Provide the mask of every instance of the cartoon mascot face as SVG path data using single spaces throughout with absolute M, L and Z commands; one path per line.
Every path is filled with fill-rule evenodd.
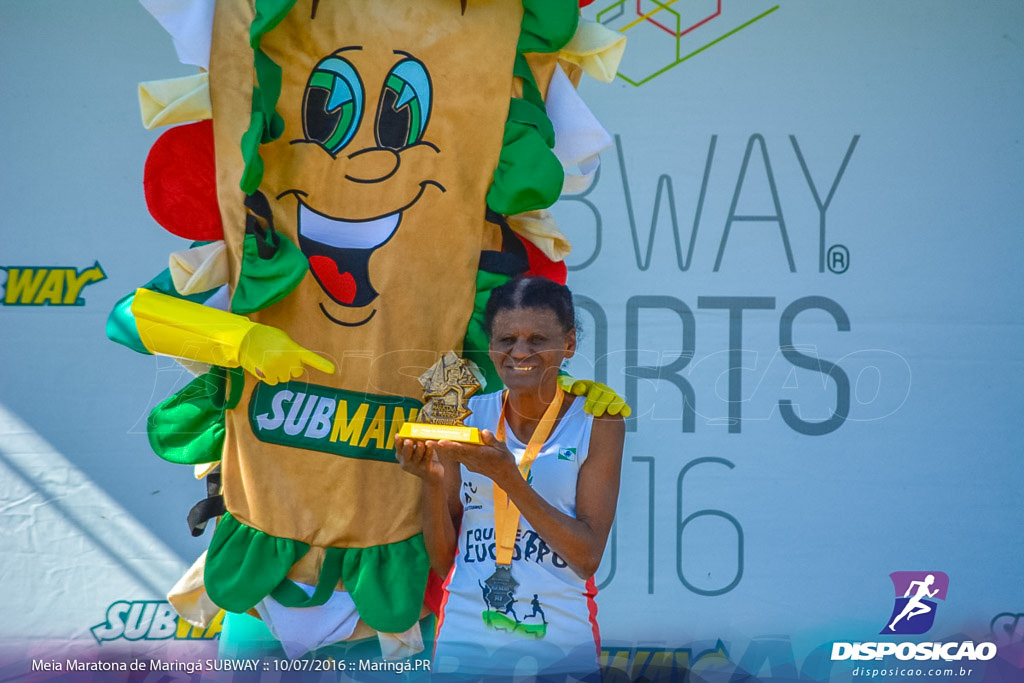
M 395 234 L 405 212 L 411 211 L 427 191 L 445 193 L 445 187 L 432 178 L 418 178 L 407 169 L 416 166 L 415 158 L 427 155 L 428 160 L 441 152 L 426 136 L 429 121 L 432 90 L 427 67 L 410 55 L 395 50 L 396 61 L 377 88 L 367 91 L 359 74 L 364 48 L 350 45 L 321 60 L 311 73 L 303 94 L 302 115 L 303 137 L 290 142 L 294 145 L 312 144 L 335 159 L 332 176 L 342 175 L 338 182 L 359 184 L 351 194 L 361 193 L 373 197 L 373 205 L 359 214 L 354 207 L 339 207 L 344 215 L 331 215 L 316 209 L 301 185 L 278 196 L 279 200 L 291 193 L 298 205 L 296 224 L 300 246 L 319 285 L 335 304 L 348 308 L 364 308 L 378 296 L 370 281 L 367 265 L 372 254 Z M 376 311 L 359 322 L 347 322 L 333 316 L 322 302 L 320 309 L 331 322 L 347 326 L 366 324 Z M 328 197 L 319 197 L 319 203 L 332 203 Z

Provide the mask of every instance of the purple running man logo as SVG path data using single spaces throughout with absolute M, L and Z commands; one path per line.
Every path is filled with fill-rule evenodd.
M 937 604 L 934 599 L 945 600 L 950 578 L 942 571 L 902 571 L 889 574 L 894 586 L 896 596 L 893 611 L 888 623 L 880 634 L 894 634 L 913 635 L 926 633 L 933 626 Z

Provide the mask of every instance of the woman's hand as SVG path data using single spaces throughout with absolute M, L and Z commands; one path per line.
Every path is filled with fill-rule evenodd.
M 404 438 L 396 435 L 395 439 L 396 457 L 404 471 L 420 478 L 423 482 L 423 495 L 421 513 L 424 543 L 430 559 L 431 567 L 440 577 L 446 576 L 452 565 L 457 549 L 456 530 L 461 526 L 462 504 L 460 500 L 461 472 L 458 464 L 447 461 L 447 468 L 439 457 L 436 442 Z
M 403 470 L 426 481 L 439 483 L 443 481 L 444 475 L 444 467 L 439 458 L 435 448 L 435 442 L 404 438 L 396 435 L 395 439 L 396 457 Z
M 514 457 L 503 442 L 499 441 L 490 430 L 481 430 L 481 437 L 483 441 L 482 445 L 443 440 L 436 443 L 434 447 L 439 456 L 446 461 L 453 461 L 465 465 L 468 470 L 485 476 L 502 486 L 508 476 L 522 477 L 516 465 Z

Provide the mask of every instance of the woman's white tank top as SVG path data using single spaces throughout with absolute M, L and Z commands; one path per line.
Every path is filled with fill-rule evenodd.
M 495 571 L 493 484 L 490 479 L 463 468 L 460 495 L 463 506 L 462 526 L 458 533 L 458 554 L 446 581 L 435 650 L 434 673 L 525 673 L 535 667 L 538 672 L 587 674 L 596 671 L 599 643 L 593 577 L 580 578 L 534 530 L 525 517 L 520 517 L 511 570 L 517 585 L 514 602 L 506 612 L 495 612 L 485 601 L 485 582 Z M 528 476 L 529 485 L 551 505 L 575 518 L 577 474 L 588 456 L 593 417 L 583 412 L 583 400 L 574 400 L 539 452 Z M 470 398 L 467 425 L 496 432 L 504 391 Z M 519 464 L 526 447 L 506 424 L 506 443 Z

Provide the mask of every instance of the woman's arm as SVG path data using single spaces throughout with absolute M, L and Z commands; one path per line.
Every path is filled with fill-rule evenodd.
M 618 496 L 625 427 L 621 417 L 594 418 L 588 456 L 579 471 L 576 493 L 576 518 L 569 516 L 552 506 L 527 484 L 515 464 L 512 454 L 488 429 L 481 433 L 485 444 L 481 446 L 444 441 L 437 444 L 437 450 L 448 458 L 462 463 L 469 469 L 490 478 L 501 487 L 545 542 L 582 578 L 588 578 L 595 573 L 600 563 L 614 517 Z
M 442 578 L 446 576 L 452 565 L 456 553 L 458 540 L 456 534 L 460 525 L 463 510 L 460 498 L 461 478 L 459 463 L 452 461 L 442 464 L 434 447 L 434 442 L 405 439 L 395 436 L 396 454 L 403 470 L 421 478 L 423 482 L 423 498 L 421 504 L 421 516 L 425 545 L 432 569 Z

